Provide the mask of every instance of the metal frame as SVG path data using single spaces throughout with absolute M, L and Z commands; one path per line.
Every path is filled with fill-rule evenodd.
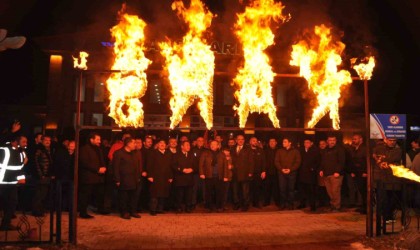
M 81 102 L 81 91 L 83 78 L 83 74 L 107 73 L 122 72 L 119 70 L 78 70 L 80 75 L 79 84 L 77 94 L 76 130 L 75 141 L 76 141 L 75 164 L 74 170 L 73 203 L 73 211 L 72 209 L 73 216 L 71 219 L 69 227 L 69 239 L 72 244 L 77 244 L 77 225 L 78 179 L 78 169 L 80 133 L 81 129 L 115 129 L 120 127 L 104 126 L 83 126 L 80 124 Z M 370 162 L 370 147 L 369 138 L 370 136 L 368 86 L 368 81 L 363 79 L 364 85 L 365 117 L 365 125 L 367 153 L 367 173 L 368 177 L 367 188 L 367 206 L 366 229 L 366 237 L 373 237 L 373 224 L 372 193 L 372 170 Z M 253 128 L 253 130 L 262 131 L 322 131 L 327 132 L 336 130 L 329 128 L 311 128 L 313 129 L 305 128 Z M 303 78 L 298 74 L 281 74 L 277 73 L 274 77 L 289 78 Z M 351 132 L 362 131 L 362 129 L 341 129 L 338 131 L 347 132 Z M 220 76 L 228 76 L 232 74 L 226 72 L 215 72 L 215 75 Z M 176 128 L 176 130 L 186 129 L 193 130 L 208 130 L 205 128 Z M 239 128 L 218 128 L 218 130 L 244 130 Z M 170 130 L 170 128 L 146 128 L 149 130 Z M 162 70 L 147 70 L 148 73 L 160 73 Z M 358 77 L 352 77 L 352 80 L 363 80 Z

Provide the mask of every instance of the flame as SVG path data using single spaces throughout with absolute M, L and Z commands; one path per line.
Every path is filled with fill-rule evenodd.
M 205 31 L 210 27 L 213 15 L 204 5 L 200 0 L 191 0 L 190 8 L 185 8 L 182 0 L 177 0 L 172 3 L 172 9 L 176 11 L 178 16 L 184 20 L 188 25 L 189 29 L 186 35 L 184 36 L 181 44 L 166 42 L 160 43 L 161 53 L 165 58 L 166 63 L 165 67 L 169 74 L 169 79 L 172 89 L 172 96 L 170 101 L 170 105 L 172 112 L 170 128 L 173 128 L 180 123 L 188 108 L 198 99 L 198 106 L 200 110 L 200 114 L 206 124 L 207 129 L 211 129 L 213 125 L 213 80 L 215 64 L 215 58 L 214 54 L 204 38 Z
M 342 63 L 341 54 L 346 46 L 340 41 L 333 41 L 330 33 L 330 29 L 324 25 L 314 27 L 315 37 L 310 41 L 302 41 L 292 46 L 293 50 L 291 55 L 292 59 L 289 64 L 295 66 L 300 66 L 300 75 L 306 79 L 309 87 L 317 96 L 318 106 L 314 109 L 311 120 L 308 123 L 308 128 L 313 128 L 326 113 L 330 111 L 330 117 L 332 121 L 334 129 L 338 130 L 340 121 L 339 116 L 339 99 L 341 95 L 340 91 L 342 87 L 352 83 L 350 71 L 342 70 L 338 71 L 337 67 Z
M 401 178 L 405 178 L 413 181 L 420 182 L 420 176 L 419 176 L 415 173 L 409 169 L 401 165 L 394 165 L 390 164 L 389 166 L 392 170 L 393 175 Z
M 83 51 L 79 52 L 80 62 L 80 65 L 79 63 L 79 58 L 72 57 L 74 62 L 74 68 L 83 69 L 81 70 L 86 70 L 88 69 L 87 64 L 87 60 L 86 58 L 90 55 L 86 52 Z
M 143 105 L 139 99 L 145 94 L 147 87 L 147 76 L 145 71 L 152 62 L 145 57 L 144 50 L 144 45 L 145 37 L 144 30 L 146 23 L 135 15 L 131 15 L 120 13 L 121 21 L 111 29 L 112 35 L 115 39 L 114 51 L 115 55 L 114 63 L 112 67 L 113 70 L 121 70 L 121 73 L 112 73 L 107 82 L 107 88 L 110 94 L 110 115 L 120 127 L 125 126 L 144 127 L 144 116 Z
M 356 58 L 352 58 L 351 60 L 352 68 L 354 68 L 359 76 L 362 80 L 370 80 L 372 76 L 373 70 L 375 66 L 375 59 L 372 55 L 371 57 L 367 57 L 362 60 L 363 61 L 368 63 L 361 63 L 357 65 L 354 65 L 357 59 Z
M 280 2 L 274 4 L 274 0 L 256 0 L 246 7 L 245 12 L 238 14 L 238 19 L 235 25 L 235 33 L 242 45 L 244 53 L 244 64 L 233 81 L 239 89 L 235 92 L 235 96 L 239 102 L 239 106 L 233 106 L 239 115 L 239 126 L 244 129 L 249 112 L 267 113 L 275 128 L 280 128 L 279 121 L 276 115 L 276 108 L 273 102 L 271 82 L 274 80 L 274 74 L 269 63 L 270 59 L 264 51 L 268 47 L 274 44 L 274 35 L 270 27 L 271 22 L 286 21 L 288 18 L 282 15 L 282 11 L 284 7 Z

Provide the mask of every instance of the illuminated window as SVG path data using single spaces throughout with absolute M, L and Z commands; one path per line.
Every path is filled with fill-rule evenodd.
M 223 104 L 226 105 L 233 105 L 234 103 L 234 90 L 233 86 L 231 86 L 230 82 L 224 82 L 223 85 Z
M 102 102 L 104 101 L 105 91 L 105 84 L 101 81 L 99 82 L 95 82 L 94 91 L 94 102 Z
M 148 86 L 150 90 L 149 101 L 150 103 L 157 104 L 161 104 L 162 102 L 162 83 L 158 80 L 153 80 L 149 82 Z
M 102 126 L 103 124 L 103 114 L 99 113 L 94 113 L 92 116 L 92 122 L 91 122 L 93 126 Z
M 276 89 L 276 105 L 280 107 L 285 107 L 286 99 L 286 85 L 284 84 L 277 84 Z

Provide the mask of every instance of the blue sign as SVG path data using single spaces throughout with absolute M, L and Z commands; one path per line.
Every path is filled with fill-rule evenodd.
M 389 138 L 402 139 L 406 139 L 406 114 L 370 114 L 370 139 L 382 139 Z

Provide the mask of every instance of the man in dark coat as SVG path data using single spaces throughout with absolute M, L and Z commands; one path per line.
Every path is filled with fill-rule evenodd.
M 112 210 L 113 204 L 118 203 L 116 202 L 117 196 L 118 190 L 116 188 L 114 180 L 114 172 L 112 163 L 114 152 L 124 147 L 124 142 L 125 138 L 131 137 L 131 133 L 125 132 L 118 135 L 117 139 L 111 146 L 108 152 L 108 154 L 104 154 L 105 160 L 108 164 L 107 165 L 107 170 L 104 177 L 104 197 L 99 200 L 103 201 L 103 206 L 101 203 L 100 207 L 104 209 L 102 209 L 97 211 L 97 213 L 105 215 L 110 214 Z
M 250 197 L 250 182 L 253 176 L 254 170 L 254 160 L 253 155 L 250 148 L 244 145 L 245 143 L 245 139 L 243 135 L 238 135 L 236 138 L 237 145 L 231 153 L 233 164 L 233 180 L 232 178 L 233 194 L 234 210 L 238 210 L 241 206 L 242 211 L 246 211 L 249 209 Z
M 330 198 L 331 212 L 338 212 L 341 208 L 341 189 L 343 180 L 343 176 L 345 167 L 345 149 L 341 146 L 337 144 L 337 137 L 334 135 L 328 135 L 327 142 L 328 146 L 325 150 L 321 152 L 320 176 L 323 177 L 327 192 Z
M 150 188 L 150 213 L 153 217 L 158 213 L 163 213 L 163 208 L 165 200 L 168 198 L 170 192 L 171 184 L 173 180 L 173 173 L 172 169 L 173 159 L 173 153 L 166 149 L 166 143 L 164 139 L 160 139 L 157 144 L 157 149 L 153 151 L 150 157 L 150 163 L 148 166 L 148 181 L 151 183 Z
M 105 160 L 100 147 L 101 139 L 100 135 L 93 132 L 89 134 L 89 135 L 87 144 L 80 148 L 79 165 L 79 182 L 80 186 L 79 193 L 79 205 L 80 210 L 79 215 L 82 218 L 89 219 L 94 217 L 87 213 L 87 209 L 92 193 L 95 192 L 96 199 L 97 198 L 103 197 L 104 187 L 103 185 L 104 181 L 104 175 L 107 169 L 105 164 Z M 102 204 L 104 203 L 98 200 L 97 204 Z M 98 210 L 104 209 L 102 208 L 98 207 Z
M 133 138 L 129 137 L 124 139 L 122 148 L 114 151 L 112 163 L 114 174 L 114 180 L 119 192 L 119 200 L 121 216 L 124 219 L 130 219 L 130 217 L 139 218 L 141 217 L 137 213 L 137 207 L 138 197 L 136 192 L 140 185 L 142 166 L 142 160 L 135 150 L 135 143 Z
M 193 175 L 197 170 L 194 163 L 194 157 L 190 151 L 191 147 L 189 141 L 182 141 L 180 144 L 180 150 L 176 154 L 174 158 L 174 164 L 172 165 L 174 173 L 174 180 L 173 185 L 175 189 L 175 193 L 176 211 L 179 213 L 185 212 L 190 213 L 192 210 L 192 198 L 193 186 L 194 182 Z
M 199 169 L 199 161 L 202 153 L 208 149 L 204 147 L 204 138 L 199 136 L 196 140 L 196 146 L 192 148 L 192 150 L 191 151 L 194 157 L 194 164 L 197 171 L 193 173 L 194 181 L 192 199 L 192 209 L 194 210 L 197 204 L 198 204 L 203 201 L 205 196 L 204 191 L 205 193 L 204 187 L 203 180 L 199 178 L 198 167 Z
M 384 144 L 379 144 L 373 148 L 373 157 L 375 161 L 373 172 L 374 185 L 377 189 L 379 197 L 378 204 L 378 209 L 387 223 L 395 222 L 394 211 L 396 209 L 397 205 L 395 197 L 401 198 L 401 179 L 394 176 L 389 165 L 401 165 L 402 161 L 402 148 L 397 144 L 397 140 L 394 138 L 384 138 Z
M 306 207 L 306 202 L 309 201 L 310 208 L 311 212 L 316 210 L 316 202 L 317 198 L 316 194 L 317 186 L 317 177 L 319 169 L 320 159 L 320 152 L 317 147 L 314 146 L 313 142 L 310 138 L 306 138 L 300 151 L 301 157 L 301 165 L 299 168 L 299 181 L 300 205 L 297 207 L 300 209 Z
M 261 208 L 261 202 L 260 204 L 261 199 L 262 189 L 262 183 L 266 176 L 266 160 L 265 155 L 263 149 L 258 146 L 258 141 L 256 137 L 251 137 L 249 142 L 251 150 L 249 151 L 252 153 L 254 160 L 254 169 L 251 184 L 252 203 L 255 208 Z
M 213 212 L 215 208 L 218 212 L 222 212 L 224 208 L 224 191 L 225 187 L 224 183 L 228 181 L 229 176 L 227 159 L 224 153 L 219 150 L 219 143 L 214 140 L 210 142 L 210 150 L 205 151 L 201 156 L 199 166 L 200 178 L 204 180 L 206 192 L 206 197 L 205 198 L 208 211 Z
M 71 140 L 66 147 L 59 148 L 55 154 L 54 159 L 54 169 L 53 171 L 57 181 L 57 192 L 62 194 L 58 203 L 61 207 L 57 208 L 58 210 L 62 207 L 67 210 L 72 211 L 70 206 L 72 203 L 71 198 L 72 200 L 74 173 L 74 169 L 75 151 L 76 145 L 75 141 Z
M 351 175 L 356 181 L 357 188 L 361 195 L 362 199 L 362 206 L 356 210 L 362 214 L 366 214 L 367 208 L 367 150 L 366 146 L 363 142 L 363 138 L 361 134 L 354 134 L 352 138 L 352 142 L 350 150 L 351 158 Z
M 278 171 L 279 185 L 280 195 L 281 199 L 281 203 L 280 209 L 285 209 L 287 206 L 289 210 L 294 210 L 294 194 L 298 168 L 300 167 L 301 161 L 301 157 L 299 152 L 296 148 L 292 147 L 292 141 L 288 138 L 284 138 L 282 142 L 283 147 L 277 150 L 275 158 L 275 164 Z
M 51 145 L 51 136 L 43 135 L 41 145 L 37 149 L 35 153 L 35 161 L 36 173 L 35 177 L 36 181 L 35 193 L 33 198 L 32 207 L 32 214 L 35 216 L 43 216 L 45 211 L 44 210 L 46 200 L 50 187 L 50 183 L 52 178 L 54 178 L 53 173 L 53 159 L 54 151 Z
M 151 156 L 154 150 L 153 145 L 154 147 L 154 144 L 153 139 L 151 135 L 147 135 L 144 139 L 143 146 L 140 151 L 141 151 L 142 159 L 143 163 L 142 182 L 142 186 L 140 192 L 138 211 L 147 210 L 149 209 L 150 193 L 150 183 L 147 179 L 147 169 L 150 164 L 151 158 Z
M 280 207 L 279 189 L 277 171 L 275 164 L 275 156 L 277 149 L 277 140 L 274 138 L 269 138 L 268 146 L 265 150 L 266 164 L 266 177 L 263 181 L 264 195 L 264 206 L 270 205 L 272 198 L 276 205 Z

